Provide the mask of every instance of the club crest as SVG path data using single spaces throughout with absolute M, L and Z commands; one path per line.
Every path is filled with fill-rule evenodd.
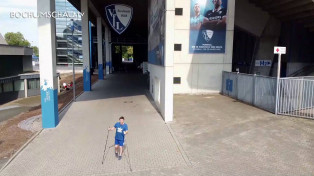
M 202 31 L 203 35 L 203 39 L 204 38 L 206 42 L 209 42 L 213 36 L 214 32 L 215 31 L 209 30 L 204 30 Z
M 111 26 L 118 34 L 122 34 L 127 28 L 129 25 L 132 18 L 133 12 L 133 8 L 129 6 L 121 4 L 113 4 L 105 7 L 106 15 L 107 19 Z

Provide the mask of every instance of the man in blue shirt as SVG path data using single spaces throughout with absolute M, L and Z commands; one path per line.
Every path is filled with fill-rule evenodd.
M 123 151 L 124 142 L 125 136 L 128 132 L 128 126 L 125 122 L 124 124 L 124 118 L 122 115 L 119 119 L 119 123 L 118 121 L 114 126 L 114 127 L 107 129 L 111 131 L 114 130 L 116 130 L 115 141 L 115 154 L 118 159 L 121 160 Z M 118 152 L 118 148 L 119 150 L 119 155 Z

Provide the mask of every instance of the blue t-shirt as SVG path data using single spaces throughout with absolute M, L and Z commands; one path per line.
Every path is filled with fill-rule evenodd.
M 128 130 L 128 126 L 125 122 L 122 126 L 120 123 L 121 122 L 117 122 L 114 126 L 116 128 L 116 132 L 115 139 L 120 140 L 124 140 L 124 136 L 125 136 L 124 132 Z

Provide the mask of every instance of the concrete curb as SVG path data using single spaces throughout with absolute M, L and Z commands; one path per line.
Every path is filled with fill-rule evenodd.
M 169 123 L 165 123 L 169 131 L 177 146 L 180 152 L 183 157 L 183 158 L 188 166 L 192 166 L 192 164 L 189 159 L 187 155 L 183 149 L 180 142 L 179 142 L 174 133 Z M 161 113 L 157 107 L 151 95 L 147 89 L 145 92 L 145 93 L 147 97 L 147 98 L 155 109 L 159 114 L 162 119 L 165 120 L 162 117 Z
M 192 164 L 189 159 L 182 146 L 181 145 L 181 144 L 174 134 L 174 133 L 171 127 L 170 128 L 170 124 L 166 123 L 165 123 L 168 129 L 176 144 L 187 165 L 188 166 L 190 166 L 191 168 Z

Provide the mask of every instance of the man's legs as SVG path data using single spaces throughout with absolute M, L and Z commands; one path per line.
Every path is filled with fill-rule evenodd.
M 122 159 L 122 155 L 123 151 L 124 140 L 120 140 L 119 143 L 119 155 L 118 159 L 121 160 Z
M 116 138 L 115 140 L 115 156 L 118 157 L 118 152 L 119 142 Z
M 120 148 L 119 152 L 119 156 L 122 156 L 123 148 L 123 146 L 119 146 L 119 150 Z
M 118 152 L 119 145 L 115 145 L 115 153 L 119 153 Z

